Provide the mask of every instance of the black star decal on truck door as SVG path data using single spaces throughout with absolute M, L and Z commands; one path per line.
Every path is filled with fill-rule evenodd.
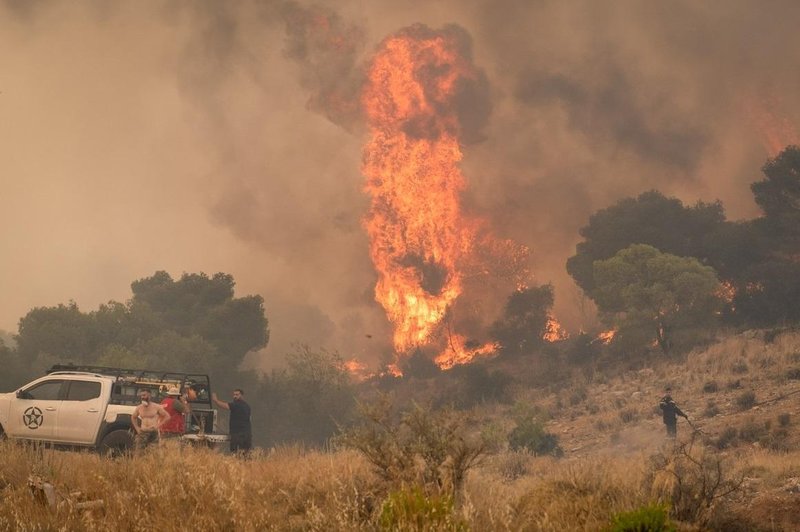
M 42 411 L 38 407 L 32 406 L 25 410 L 23 414 L 23 422 L 25 426 L 32 430 L 38 429 L 43 423 L 43 419 Z

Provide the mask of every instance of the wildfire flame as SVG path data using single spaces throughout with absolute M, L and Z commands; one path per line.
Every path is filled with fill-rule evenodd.
M 770 157 L 775 157 L 789 145 L 800 145 L 800 135 L 794 125 L 786 118 L 780 115 L 779 111 L 780 105 L 777 96 L 769 95 L 760 99 L 752 98 L 745 101 L 745 110 L 750 119 L 761 134 L 764 147 Z
M 564 340 L 570 336 L 560 323 L 552 316 L 549 316 L 546 327 L 546 331 L 542 338 L 548 342 L 555 342 Z
M 349 359 L 351 360 L 344 361 L 342 365 L 347 372 L 355 379 L 360 381 L 365 380 L 371 377 L 372 375 L 368 370 L 367 366 L 363 363 L 356 359 Z
M 458 334 L 454 334 L 450 337 L 448 347 L 437 356 L 434 361 L 441 369 L 450 369 L 456 365 L 469 363 L 478 357 L 484 358 L 495 356 L 498 351 L 499 345 L 493 342 L 491 342 L 481 345 L 469 345 L 466 338 L 462 335 Z
M 597 339 L 601 344 L 606 345 L 610 344 L 613 340 L 617 332 L 616 328 L 611 330 L 603 331 L 597 337 Z
M 456 43 L 443 34 L 413 28 L 385 39 L 372 61 L 362 98 L 371 137 L 364 149 L 362 170 L 367 179 L 365 187 L 371 198 L 371 207 L 364 223 L 371 241 L 370 254 L 379 276 L 375 291 L 376 300 L 382 305 L 394 327 L 393 341 L 396 350 L 401 353 L 426 342 L 443 319 L 449 307 L 462 291 L 461 259 L 474 246 L 475 224 L 462 215 L 459 196 L 466 184 L 459 167 L 462 155 L 459 143 L 459 124 L 452 102 L 459 80 L 475 76 L 474 67 L 458 53 Z

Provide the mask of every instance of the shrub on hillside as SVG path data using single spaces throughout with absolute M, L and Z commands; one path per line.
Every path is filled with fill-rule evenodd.
M 379 520 L 380 530 L 434 530 L 463 531 L 469 530 L 467 524 L 455 516 L 452 496 L 435 494 L 427 495 L 418 485 L 411 488 L 404 488 L 390 493 L 382 505 Z
M 722 450 L 731 447 L 736 441 L 738 432 L 736 428 L 732 427 L 726 427 L 723 431 L 717 438 L 714 444 L 716 448 Z
M 676 526 L 670 521 L 668 507 L 656 504 L 652 504 L 632 511 L 618 513 L 612 517 L 612 522 L 608 532 L 673 532 L 677 530 Z
M 490 372 L 484 365 L 476 364 L 468 364 L 452 368 L 450 373 L 457 381 L 457 389 L 455 395 L 455 402 L 458 407 L 467 408 L 481 403 L 494 401 L 507 404 L 511 398 L 509 387 L 513 380 L 511 376 L 504 372 L 497 370 Z
M 750 370 L 745 360 L 739 360 L 731 366 L 731 372 L 738 375 L 747 373 Z
M 537 456 L 544 455 L 551 455 L 557 457 L 563 456 L 563 451 L 559 444 L 558 437 L 555 435 L 546 431 L 542 422 L 537 417 L 535 412 L 529 410 L 517 414 L 516 425 L 510 433 L 508 438 L 511 449 L 516 450 L 526 450 Z
M 620 420 L 625 424 L 633 422 L 639 419 L 639 415 L 637 411 L 633 408 L 629 408 L 620 411 L 619 414 Z
M 756 395 L 752 390 L 748 390 L 739 395 L 735 400 L 736 404 L 740 411 L 748 410 L 753 407 L 756 403 Z
M 350 376 L 338 354 L 322 350 L 316 351 L 300 345 L 297 350 L 287 356 L 288 368 L 281 371 L 275 371 L 264 380 L 261 387 L 254 396 L 260 400 L 259 416 L 253 424 L 263 426 L 270 444 L 299 441 L 307 444 L 321 445 L 336 434 L 339 426 L 347 424 L 352 418 L 355 408 L 355 392 Z
M 720 412 L 720 411 L 714 400 L 708 400 L 707 403 L 706 408 L 703 413 L 704 417 L 709 418 L 717 416 Z
M 710 448 L 700 447 L 693 438 L 689 443 L 675 445 L 670 452 L 657 455 L 653 458 L 653 480 L 652 485 L 656 495 L 667 498 L 671 505 L 671 516 L 678 520 L 693 523 L 703 529 L 713 515 L 713 511 L 718 504 L 727 500 L 732 494 L 740 489 L 743 482 L 744 476 L 734 477 L 731 473 L 731 467 L 719 454 Z
M 392 404 L 386 396 L 382 396 L 377 401 L 360 407 L 361 419 L 358 423 L 346 429 L 337 437 L 336 442 L 359 451 L 373 467 L 376 473 L 390 486 L 409 484 L 421 485 L 428 491 L 452 496 L 458 505 L 467 472 L 479 462 L 488 451 L 488 445 L 481 436 L 470 429 L 471 422 L 464 414 L 447 410 L 432 411 L 415 404 L 411 410 L 399 413 L 393 412 Z
M 707 381 L 703 386 L 702 391 L 705 393 L 715 393 L 718 391 L 719 387 L 717 382 L 715 381 Z

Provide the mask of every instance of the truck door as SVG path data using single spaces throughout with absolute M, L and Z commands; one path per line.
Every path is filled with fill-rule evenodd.
M 63 443 L 86 444 L 94 443 L 110 393 L 109 388 L 103 393 L 103 387 L 109 385 L 90 378 L 78 380 L 66 380 L 64 385 L 66 389 L 60 407 L 56 430 L 53 439 Z
M 60 379 L 49 379 L 35 383 L 27 388 L 21 390 L 16 398 L 12 400 L 10 411 L 8 434 L 12 437 L 39 440 L 51 440 L 55 431 L 58 413 L 61 402 L 61 394 L 64 381 Z

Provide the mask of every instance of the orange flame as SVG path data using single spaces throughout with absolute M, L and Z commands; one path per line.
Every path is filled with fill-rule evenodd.
M 775 157 L 789 145 L 800 145 L 800 136 L 794 125 L 786 118 L 779 115 L 779 99 L 775 96 L 771 95 L 760 99 L 752 98 L 745 101 L 745 109 L 750 119 L 761 134 L 764 147 L 770 157 Z
M 450 337 L 448 347 L 433 360 L 442 369 L 450 369 L 456 365 L 469 363 L 478 357 L 486 358 L 495 356 L 499 350 L 499 345 L 495 343 L 487 343 L 483 345 L 475 346 L 469 345 L 465 337 L 458 334 L 454 334 Z
M 393 343 L 397 352 L 405 352 L 418 345 L 426 343 L 462 290 L 462 272 L 458 264 L 473 246 L 475 226 L 462 215 L 458 196 L 466 184 L 458 165 L 462 157 L 458 139 L 458 119 L 450 103 L 460 78 L 474 76 L 473 67 L 457 52 L 455 44 L 445 36 L 432 33 L 418 37 L 405 32 L 387 38 L 372 61 L 362 99 L 368 120 L 371 137 L 364 149 L 362 170 L 367 179 L 366 190 L 372 198 L 371 207 L 364 223 L 371 241 L 370 254 L 379 276 L 375 291 L 376 300 L 382 305 L 394 327 Z
M 546 326 L 546 331 L 543 337 L 544 340 L 550 343 L 564 340 L 570 336 L 563 327 L 554 317 L 550 316 Z
M 736 287 L 729 281 L 722 281 L 719 286 L 717 291 L 717 295 L 720 299 L 726 303 L 732 303 L 737 293 Z
M 616 328 L 608 331 L 601 332 L 597 337 L 597 339 L 601 344 L 606 345 L 610 344 L 613 340 L 617 332 Z
M 367 366 L 363 363 L 355 359 L 349 359 L 351 360 L 344 361 L 343 364 L 344 369 L 351 375 L 351 377 L 359 381 L 363 381 L 373 376 L 368 370 Z

